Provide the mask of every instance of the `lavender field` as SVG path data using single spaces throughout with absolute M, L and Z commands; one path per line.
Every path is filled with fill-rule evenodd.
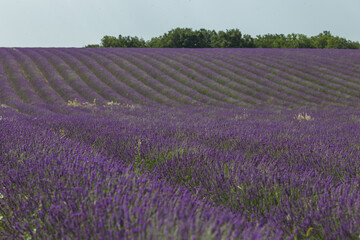
M 0 239 L 345 239 L 360 239 L 360 50 L 286 49 L 152 49 L 0 48 Z

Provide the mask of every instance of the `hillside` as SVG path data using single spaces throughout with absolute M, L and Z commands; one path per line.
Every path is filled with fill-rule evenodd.
M 360 111 L 360 50 L 236 49 L 32 49 L 28 48 L 4 49 L 0 50 L 0 239 L 255 239 L 358 239 L 360 232 Z
M 322 107 L 360 107 L 360 50 L 282 49 L 118 49 L 110 48 L 106 49 L 42 48 L 1 48 L 0 53 L 0 103 L 17 108 L 24 105 L 47 106 L 65 106 L 70 101 L 94 103 L 101 105 L 111 102 L 127 105 L 141 105 L 156 106 L 160 105 L 180 107 L 185 106 L 214 106 L 227 108 L 238 107 L 252 108 L 261 107 L 277 108 Z

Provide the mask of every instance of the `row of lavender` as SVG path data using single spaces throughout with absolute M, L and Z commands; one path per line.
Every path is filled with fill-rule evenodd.
M 183 106 L 211 106 L 226 107 L 239 106 L 243 107 L 266 106 L 274 108 L 306 106 L 310 107 L 323 106 L 349 106 L 358 107 L 360 100 L 360 52 L 356 50 L 343 51 L 333 50 L 257 49 L 191 49 L 38 49 L 0 49 L 0 82 L 2 86 L 0 93 L 0 101 L 14 107 L 15 102 L 22 102 L 26 104 L 46 104 L 62 106 L 75 99 L 81 102 L 94 102 L 102 104 L 112 101 L 124 104 Z
M 356 239 L 360 233 L 360 161 L 360 113 L 353 109 L 338 109 L 301 112 L 285 110 L 276 111 L 210 108 L 190 108 L 147 107 L 129 108 L 121 106 L 66 107 L 63 114 L 48 114 L 42 117 L 23 115 L 4 105 L 0 108 L 0 152 L 0 238 L 65 239 L 254 239 Z

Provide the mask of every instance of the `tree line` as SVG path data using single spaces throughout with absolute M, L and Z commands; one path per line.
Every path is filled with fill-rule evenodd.
M 224 31 L 206 30 L 207 29 L 193 30 L 190 28 L 175 28 L 159 37 L 155 37 L 148 41 L 138 37 L 126 36 L 119 35 L 118 37 L 110 36 L 104 36 L 101 40 L 101 44 L 88 45 L 85 47 L 97 47 L 132 48 L 293 48 L 346 49 L 360 49 L 360 43 L 348 40 L 342 37 L 334 36 L 328 31 L 324 31 L 318 35 L 309 37 L 303 34 L 272 34 L 258 35 L 254 38 L 247 34 L 242 34 L 239 29 L 232 29 Z

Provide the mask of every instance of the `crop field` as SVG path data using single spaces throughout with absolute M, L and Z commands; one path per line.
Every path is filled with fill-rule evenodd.
M 360 239 L 360 50 L 288 49 L 131 49 L 109 48 L 0 48 L 0 239 L 262 239 Z

